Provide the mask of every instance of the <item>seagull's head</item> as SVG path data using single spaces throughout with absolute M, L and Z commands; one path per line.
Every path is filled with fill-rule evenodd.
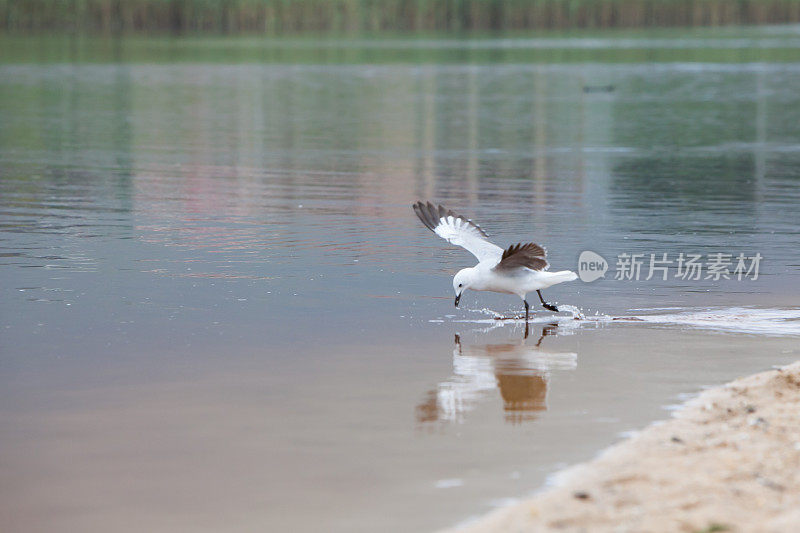
M 453 278 L 453 286 L 455 294 L 455 306 L 458 307 L 462 293 L 471 286 L 475 275 L 474 268 L 466 268 L 459 271 Z

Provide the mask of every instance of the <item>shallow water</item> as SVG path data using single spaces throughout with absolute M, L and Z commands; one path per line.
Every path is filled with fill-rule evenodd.
M 650 40 L 642 49 L 671 49 L 666 62 L 648 63 L 609 51 L 625 47 L 609 39 L 608 63 L 536 62 L 470 62 L 470 55 L 423 63 L 397 62 L 392 47 L 363 44 L 355 63 L 317 43 L 304 66 L 224 52 L 182 44 L 180 58 L 145 61 L 139 56 L 51 64 L 49 54 L 0 64 L 0 465 L 0 516 L 5 530 L 247 530 L 410 531 L 447 526 L 535 490 L 560 466 L 589 458 L 620 434 L 667 415 L 664 408 L 702 387 L 797 359 L 799 272 L 797 259 L 800 156 L 800 62 L 698 60 L 694 46 L 704 35 L 693 31 L 685 47 Z M 473 259 L 427 232 L 409 208 L 419 198 L 441 202 L 474 219 L 501 245 L 530 239 L 547 246 L 552 269 L 578 269 L 578 254 L 591 249 L 610 262 L 606 277 L 590 283 L 577 281 L 544 291 L 547 299 L 580 309 L 585 321 L 538 310 L 526 336 L 522 323 L 493 319 L 522 312 L 518 299 L 470 292 L 454 310 L 450 276 Z M 676 260 L 679 254 L 762 254 L 758 279 L 680 279 L 675 264 L 646 280 L 650 253 Z M 641 280 L 614 279 L 618 255 L 644 254 Z M 766 49 L 794 50 L 797 30 L 765 30 Z M 491 45 L 454 40 L 461 46 L 493 50 Z

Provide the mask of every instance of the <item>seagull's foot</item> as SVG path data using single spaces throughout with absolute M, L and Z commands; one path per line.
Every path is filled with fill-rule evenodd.
M 554 305 L 547 303 L 543 303 L 543 306 L 544 308 L 554 312 L 559 312 L 559 309 Z

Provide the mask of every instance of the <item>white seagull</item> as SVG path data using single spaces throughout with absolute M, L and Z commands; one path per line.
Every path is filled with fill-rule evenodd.
M 575 280 L 578 276 L 572 271 L 547 272 L 549 265 L 546 259 L 546 250 L 538 244 L 530 243 L 522 243 L 511 245 L 505 250 L 487 240 L 488 236 L 477 224 L 443 207 L 419 201 L 413 205 L 414 211 L 426 227 L 450 243 L 464 248 L 475 256 L 479 262 L 475 267 L 461 269 L 453 278 L 453 286 L 455 293 L 455 306 L 458 306 L 462 293 L 468 289 L 518 295 L 524 302 L 526 323 L 529 316 L 529 305 L 525 297 L 528 292 L 536 291 L 544 308 L 558 313 L 558 308 L 544 301 L 540 290 L 559 283 Z

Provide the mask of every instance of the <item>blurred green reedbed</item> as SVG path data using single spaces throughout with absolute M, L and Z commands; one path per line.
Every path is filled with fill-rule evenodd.
M 796 0 L 416 0 L 230 0 L 220 1 L 198 0 L 40 0 L 24 2 L 5 0 L 0 3 L 0 27 L 12 30 L 40 30 L 61 29 L 98 32 L 205 31 L 220 33 L 250 32 L 289 33 L 316 31 L 356 32 L 375 31 L 487 30 L 686 26 L 710 26 L 740 24 L 760 24 L 796 22 L 800 20 L 800 2 Z

